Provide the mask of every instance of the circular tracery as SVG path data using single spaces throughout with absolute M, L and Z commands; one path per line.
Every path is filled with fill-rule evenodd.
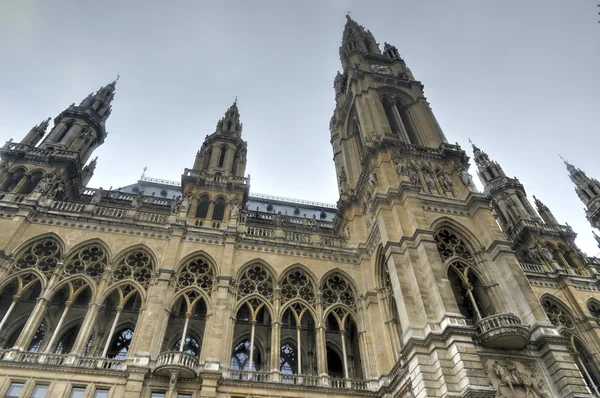
M 210 291 L 214 284 L 214 274 L 211 265 L 203 257 L 199 256 L 188 260 L 178 273 L 176 279 L 177 286 L 180 288 L 191 286 L 196 286 L 205 291 Z
M 458 257 L 472 262 L 473 257 L 469 249 L 462 239 L 457 236 L 454 232 L 446 228 L 443 228 L 436 232 L 434 239 L 435 239 L 439 253 L 443 261 L 454 257 Z
M 324 307 L 328 307 L 337 304 L 342 304 L 354 309 L 356 305 L 356 299 L 349 283 L 344 276 L 338 274 L 330 275 L 325 282 L 322 289 L 322 294 Z
M 140 283 L 145 289 L 149 284 L 154 266 L 153 262 L 148 253 L 140 249 L 141 250 L 135 250 L 125 255 L 113 271 L 113 279 L 118 281 L 128 279 L 133 279 Z
M 34 268 L 39 270 L 49 278 L 56 267 L 59 261 L 61 254 L 60 248 L 57 242 L 52 239 L 44 239 L 33 244 L 25 251 L 21 255 L 15 264 L 16 268 L 21 269 Z
M 66 262 L 65 269 L 65 274 L 69 275 L 82 274 L 86 274 L 96 281 L 100 279 L 107 265 L 108 257 L 104 249 L 100 245 L 94 244 L 81 249 Z
M 309 303 L 314 303 L 316 297 L 315 290 L 310 278 L 304 270 L 296 269 L 287 274 L 283 280 L 281 288 L 282 303 L 285 303 L 295 299 L 301 299 Z
M 250 266 L 242 275 L 238 287 L 237 297 L 240 299 L 246 296 L 256 293 L 269 300 L 273 298 L 275 284 L 271 275 L 266 268 L 259 264 Z
M 542 300 L 542 306 L 550 322 L 557 327 L 561 326 L 570 329 L 574 328 L 574 320 L 570 314 L 566 312 L 563 308 L 552 300 L 546 298 Z

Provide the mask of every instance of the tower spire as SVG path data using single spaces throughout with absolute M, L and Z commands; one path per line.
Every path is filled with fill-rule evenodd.
M 575 186 L 575 191 L 586 207 L 586 215 L 592 226 L 597 228 L 600 227 L 600 182 L 593 178 L 588 177 L 585 172 L 563 159 L 571 180 Z
M 478 175 L 484 187 L 487 187 L 490 182 L 498 178 L 506 176 L 501 166 L 497 162 L 490 160 L 489 156 L 485 152 L 480 149 L 469 139 L 470 144 L 471 143 L 474 155 L 474 159 L 476 164 L 478 168 Z

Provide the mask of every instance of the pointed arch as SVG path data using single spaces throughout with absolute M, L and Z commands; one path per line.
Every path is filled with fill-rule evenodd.
M 245 262 L 239 269 L 236 275 L 236 279 L 238 280 L 242 274 L 248 268 L 255 264 L 259 264 L 267 269 L 269 273 L 273 276 L 275 282 L 279 282 L 279 277 L 276 270 L 266 261 L 260 258 L 255 258 Z
M 375 286 L 378 290 L 383 289 L 389 289 L 392 293 L 391 287 L 391 283 L 389 273 L 387 266 L 385 255 L 383 247 L 380 243 L 375 251 L 374 277 L 375 275 Z
M 171 299 L 168 304 L 168 308 L 171 309 L 173 308 L 179 299 L 183 297 L 183 299 L 186 303 L 188 307 L 188 311 L 189 310 L 196 306 L 199 300 L 204 300 L 207 307 L 207 311 L 211 310 L 210 309 L 210 296 L 203 290 L 195 286 L 190 286 L 183 289 L 176 292 L 176 293 Z M 206 315 L 209 315 L 208 311 Z
M 47 284 L 45 277 L 39 270 L 35 269 L 25 269 L 11 274 L 8 278 L 0 282 L 0 291 L 2 291 L 16 279 L 19 286 L 19 291 L 25 291 L 32 286 L 33 282 L 29 279 L 34 278 L 40 282 L 42 291 L 46 288 Z
M 32 238 L 28 240 L 17 249 L 13 251 L 15 259 L 13 263 L 13 268 L 21 270 L 29 269 L 37 269 L 43 274 L 46 281 L 49 280 L 63 257 L 64 249 L 64 243 L 60 237 L 53 233 L 47 233 Z
M 273 307 L 271 303 L 266 300 L 261 296 L 257 294 L 253 294 L 253 295 L 246 297 L 238 302 L 235 306 L 234 310 L 234 314 L 237 314 L 242 307 L 248 306 L 251 312 L 253 318 L 259 313 L 262 308 L 266 309 L 269 313 L 271 319 L 275 319 L 276 314 Z
M 466 245 L 471 252 L 471 253 L 475 253 L 483 249 L 484 247 L 479 240 L 468 228 L 452 219 L 446 216 L 444 216 L 437 219 L 430 224 L 430 229 L 436 232 L 444 228 L 448 229 L 458 236 Z
M 322 288 L 327 279 L 331 277 L 332 275 L 337 274 L 341 275 L 348 282 L 351 287 L 353 292 L 357 298 L 361 294 L 360 290 L 358 286 L 354 280 L 347 272 L 343 270 L 338 267 L 331 269 L 321 276 L 319 283 L 319 287 Z
M 563 333 L 564 329 L 575 331 L 576 319 L 572 310 L 566 304 L 556 297 L 549 294 L 545 294 L 540 297 L 540 302 L 547 316 L 549 321 L 559 329 L 559 332 Z
M 99 282 L 110 263 L 111 256 L 109 247 L 100 239 L 96 238 L 79 243 L 75 246 L 65 255 L 64 268 L 64 274 L 69 275 L 84 274 L 90 277 L 97 283 Z
M 306 267 L 304 265 L 297 263 L 287 268 L 282 274 L 280 278 L 279 285 L 281 289 L 281 296 L 282 304 L 295 300 L 301 300 L 310 306 L 316 306 L 316 301 L 318 290 L 318 285 L 316 276 Z
M 158 260 L 153 250 L 144 244 L 136 244 L 121 251 L 115 258 L 113 262 L 112 280 L 113 282 L 125 280 L 135 280 L 146 289 L 149 285 L 150 280 L 155 273 L 158 265 Z
M 53 232 L 48 232 L 30 238 L 18 246 L 18 247 L 11 251 L 11 255 L 16 258 L 20 255 L 32 245 L 36 243 L 45 239 L 49 239 L 53 240 L 58 244 L 60 251 L 61 255 L 66 252 L 66 247 L 64 242 L 62 238 L 57 234 Z
M 209 296 L 216 284 L 216 279 L 218 274 L 216 265 L 212 258 L 205 251 L 197 251 L 187 255 L 178 265 L 174 276 L 176 285 L 180 290 L 190 286 L 195 286 L 200 289 L 206 291 Z
M 141 284 L 134 280 L 124 280 L 117 283 L 113 284 L 103 292 L 101 294 L 96 301 L 99 304 L 104 303 L 108 298 L 112 294 L 116 291 L 118 291 L 119 297 L 123 300 L 122 304 L 126 304 L 129 300 L 131 298 L 137 293 L 140 297 L 141 304 L 140 307 L 145 309 L 146 300 L 147 298 L 145 290 Z
M 251 295 L 257 295 L 264 298 L 267 301 L 272 301 L 276 287 L 276 278 L 270 266 L 263 261 L 252 261 L 245 264 L 240 270 L 236 278 L 236 296 L 239 301 Z
M 304 307 L 302 310 L 304 314 L 309 314 L 316 325 L 318 322 L 318 317 L 316 312 L 312 306 L 304 300 L 297 299 L 287 303 L 280 309 L 280 313 L 277 319 L 281 320 L 287 309 L 294 309 L 295 312 L 298 312 L 297 308 L 299 304 Z M 304 315 L 300 316 L 303 320 Z
M 68 286 L 69 290 L 69 296 L 68 300 L 73 301 L 83 292 L 88 288 L 90 289 L 90 295 L 91 299 L 90 302 L 93 302 L 96 296 L 97 292 L 97 288 L 95 282 L 89 277 L 85 275 L 74 275 L 69 277 L 62 280 L 54 286 L 52 288 L 49 292 L 50 297 L 52 297 L 66 286 Z
M 592 316 L 596 318 L 600 321 L 600 300 L 598 300 L 592 297 L 587 301 L 586 306 L 589 312 Z

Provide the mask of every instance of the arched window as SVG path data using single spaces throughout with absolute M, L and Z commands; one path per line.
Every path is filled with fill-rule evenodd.
M 21 194 L 30 194 L 35 188 L 39 182 L 42 178 L 43 174 L 41 171 L 37 171 L 25 177 L 26 179 L 25 181 L 19 190 L 20 195 Z
M 46 331 L 46 327 L 44 322 L 42 322 L 36 331 L 29 346 L 27 351 L 33 352 L 37 352 L 40 350 Z M 18 331 L 16 336 L 17 338 L 18 337 L 18 333 L 20 333 L 20 331 Z M 16 343 L 16 338 L 14 339 Z
M 154 263 L 152 257 L 145 250 L 139 249 L 131 251 L 120 259 L 113 272 L 113 281 L 119 281 L 127 279 L 132 279 L 141 284 L 144 288 L 148 287 L 154 268 Z
M 55 351 L 56 354 L 66 354 L 70 353 L 72 349 L 80 329 L 80 325 L 72 327 L 65 332 L 56 346 Z
M 550 322 L 558 328 L 560 329 L 564 328 L 566 329 L 573 330 L 575 326 L 575 321 L 572 315 L 563 305 L 559 304 L 554 300 L 548 297 L 544 297 L 541 301 L 542 306 Z
M 27 249 L 20 252 L 15 263 L 15 268 L 22 269 L 34 268 L 42 272 L 49 280 L 58 263 L 62 253 L 59 243 L 52 238 L 45 238 L 28 245 Z
M 212 216 L 212 220 L 218 221 L 222 221 L 224 217 L 225 210 L 226 204 L 225 199 L 221 197 L 220 197 L 216 199 L 214 207 Z
M 210 160 L 212 156 L 213 150 L 212 146 L 211 148 L 210 148 L 206 151 L 204 161 L 203 169 L 206 170 L 209 168 L 210 164 Z
M 290 344 L 288 343 L 281 346 L 280 355 L 280 360 L 279 369 L 282 374 L 298 374 L 297 366 L 296 353 L 296 348 Z
M 71 254 L 65 262 L 65 274 L 68 275 L 84 274 L 89 276 L 97 282 L 101 278 L 108 263 L 108 256 L 105 249 L 100 244 L 91 244 L 77 250 L 77 252 Z
M 572 345 L 575 351 L 576 361 L 587 384 L 592 392 L 599 393 L 600 385 L 599 381 L 600 379 L 600 373 L 594 361 L 594 358 L 578 338 L 574 336 L 572 339 L 573 344 Z
M 199 356 L 200 352 L 200 344 L 195 338 L 191 336 L 186 336 L 184 344 L 181 348 L 181 339 L 177 340 L 171 349 L 174 351 L 181 351 L 189 354 L 195 356 Z
M 326 348 L 327 364 L 327 373 L 330 377 L 335 378 L 344 378 L 344 367 L 343 362 L 337 352 L 328 344 Z
M 255 371 L 261 369 L 261 357 L 260 352 L 254 344 L 252 351 L 253 352 L 252 356 L 253 358 L 251 368 L 250 367 L 250 347 L 251 345 L 250 340 L 246 339 L 235 346 L 232 355 L 230 363 L 230 369 L 235 370 L 250 370 Z
M 195 217 L 198 218 L 205 218 L 207 217 L 210 200 L 209 196 L 205 194 L 205 195 L 200 196 L 198 200 L 198 205 L 197 205 Z
M 225 157 L 227 152 L 227 146 L 223 145 L 221 148 L 220 159 L 219 157 L 218 167 L 220 168 L 224 166 Z M 230 128 L 229 129 L 230 131 Z
M 25 174 L 25 169 L 21 168 L 17 168 L 19 169 L 12 170 L 8 175 L 2 185 L 2 191 L 9 192 L 13 191 L 19 183 Z
M 127 328 L 118 333 L 114 339 L 108 351 L 107 356 L 109 358 L 122 359 L 126 359 L 133 336 L 133 329 Z
M 270 302 L 273 297 L 275 286 L 274 279 L 268 269 L 261 264 L 257 263 L 245 269 L 239 278 L 237 294 L 238 300 L 252 294 L 259 294 Z

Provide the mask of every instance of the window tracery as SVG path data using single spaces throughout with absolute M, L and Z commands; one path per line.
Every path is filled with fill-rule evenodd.
M 40 350 L 46 331 L 46 326 L 44 322 L 42 322 L 36 331 L 29 346 L 27 351 L 32 352 L 37 352 Z
M 322 288 L 323 303 L 325 308 L 338 304 L 343 304 L 355 310 L 356 305 L 356 297 L 349 283 L 344 276 L 337 274 L 333 274 L 327 278 Z
M 174 351 L 180 350 L 184 352 L 197 357 L 200 352 L 200 345 L 195 338 L 191 336 L 186 336 L 182 350 L 181 348 L 181 339 L 176 340 L 171 349 Z
M 286 303 L 295 299 L 301 299 L 309 303 L 314 304 L 316 297 L 315 289 L 310 277 L 303 269 L 294 269 L 285 276 L 282 282 L 281 287 L 282 303 Z
M 252 350 L 253 354 L 252 363 L 252 369 L 249 369 L 250 361 L 250 347 L 251 345 L 250 340 L 246 339 L 237 345 L 234 350 L 232 354 L 230 365 L 230 369 L 235 370 L 248 370 L 255 371 L 261 368 L 261 362 L 260 353 L 256 345 L 254 345 Z
M 255 264 L 245 270 L 240 279 L 238 287 L 237 297 L 239 299 L 252 294 L 258 294 L 270 301 L 273 297 L 275 286 L 273 278 L 268 270 L 260 264 Z
M 563 327 L 569 329 L 573 329 L 575 325 L 575 322 L 571 314 L 566 311 L 563 307 L 559 305 L 554 301 L 548 298 L 544 298 L 542 301 L 542 306 L 550 322 L 557 327 Z
M 296 349 L 289 344 L 285 344 L 281 346 L 280 355 L 280 372 L 283 374 L 292 374 L 296 373 Z
M 215 277 L 214 276 L 213 268 L 205 258 L 201 256 L 196 256 L 186 261 L 186 262 L 177 275 L 176 279 L 176 283 L 179 288 L 183 288 L 191 286 L 195 286 L 205 291 L 210 292 L 214 284 Z
M 40 271 L 49 279 L 60 261 L 61 253 L 61 249 L 58 243 L 54 239 L 46 238 L 32 244 L 23 252 L 15 263 L 15 267 L 18 269 L 23 269 L 34 268 Z
M 127 355 L 133 336 L 133 330 L 129 328 L 123 330 L 119 333 L 114 341 L 111 346 L 111 349 L 108 355 L 109 358 L 122 359 L 126 359 Z
M 153 261 L 149 254 L 138 248 L 137 250 L 132 251 L 124 256 L 115 268 L 113 272 L 113 280 L 118 281 L 129 279 L 137 280 L 144 288 L 148 287 L 154 267 Z
M 79 250 L 66 261 L 65 268 L 65 274 L 67 275 L 84 274 L 90 276 L 93 280 L 97 281 L 101 278 L 108 263 L 108 257 L 106 251 L 99 244 L 93 244 Z
M 452 231 L 446 228 L 442 228 L 436 232 L 434 239 L 435 239 L 439 253 L 443 262 L 451 258 L 458 257 L 468 261 L 472 261 L 473 257 L 471 252 L 465 242 Z

